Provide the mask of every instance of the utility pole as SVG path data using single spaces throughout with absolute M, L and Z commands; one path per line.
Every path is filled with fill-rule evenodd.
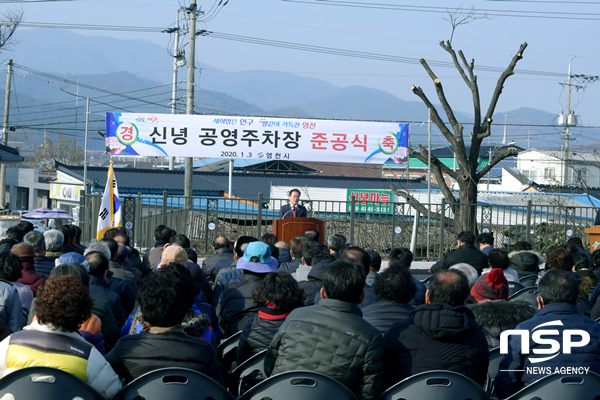
M 527 138 L 528 144 L 528 151 L 530 148 L 531 139 L 530 135 L 530 132 L 528 129 L 528 140 Z
M 430 255 L 430 232 L 431 210 L 431 107 L 428 110 L 428 208 L 427 212 L 428 216 L 427 225 L 427 258 L 429 261 Z
M 570 131 L 571 119 L 570 103 L 571 99 L 571 61 L 577 56 L 572 56 L 569 62 L 568 75 L 568 80 L 567 84 L 568 88 L 567 93 L 567 111 L 566 122 L 565 135 L 564 158 L 564 171 L 563 169 L 564 176 L 563 185 L 568 185 L 568 169 L 569 145 L 571 132 Z
M 84 187 L 84 191 L 87 196 L 88 192 L 87 176 L 88 158 L 88 140 L 89 126 L 90 104 L 90 99 L 91 98 L 87 97 L 86 102 L 86 123 L 85 127 L 84 154 L 84 181 L 83 179 Z
M 12 68 L 13 64 L 12 59 L 9 59 L 8 63 L 5 99 L 4 118 L 3 122 L 2 141 L 2 145 L 7 145 L 8 141 L 8 128 L 9 114 L 10 92 L 12 72 Z M 5 208 L 5 204 L 6 178 L 6 164 L 0 164 L 0 207 Z
M 171 104 L 171 114 L 177 114 L 176 106 L 177 96 L 178 68 L 185 65 L 185 60 L 180 53 L 179 44 L 180 24 L 179 26 L 180 18 L 180 12 L 182 9 L 181 7 L 177 9 L 176 27 L 167 31 L 167 32 L 176 34 L 174 40 L 175 46 L 174 52 L 173 75 L 172 95 Z M 169 158 L 169 170 L 174 170 L 174 155 Z
M 506 144 L 507 142 L 507 114 L 505 114 L 505 118 L 504 131 L 503 141 L 502 144 Z
M 194 88 L 195 66 L 195 49 L 196 29 L 197 7 L 196 0 L 191 0 L 190 6 L 187 10 L 190 16 L 189 35 L 188 77 L 187 82 L 187 107 L 186 114 L 190 115 L 194 113 Z M 193 203 L 192 195 L 193 191 L 193 157 L 185 157 L 184 188 L 185 205 L 186 209 L 192 209 Z

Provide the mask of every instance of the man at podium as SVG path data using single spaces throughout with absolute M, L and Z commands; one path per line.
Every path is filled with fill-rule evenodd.
M 307 217 L 307 211 L 305 207 L 299 204 L 300 194 L 299 189 L 291 189 L 288 194 L 289 203 L 284 205 L 280 208 L 279 215 L 279 219 L 282 219 L 294 217 Z

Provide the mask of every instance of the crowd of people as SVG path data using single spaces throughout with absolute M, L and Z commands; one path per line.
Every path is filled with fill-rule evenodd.
M 587 333 L 588 338 L 572 338 L 569 350 L 540 361 L 536 354 L 557 350 L 526 335 L 511 335 L 498 375 L 493 377 L 496 394 L 504 399 L 543 376 L 539 367 L 583 367 L 600 374 L 600 326 L 594 319 L 600 316 L 600 303 L 594 305 L 590 316 L 578 314 L 578 298 L 588 298 L 594 304 L 599 295 L 600 249 L 590 255 L 579 238 L 572 238 L 563 246 L 548 248 L 546 260 L 525 241 L 515 243 L 511 253 L 494 248 L 494 235 L 486 232 L 477 237 L 469 230 L 458 234 L 457 247 L 431 267 L 432 276 L 424 283 L 412 276 L 413 253 L 404 247 L 390 250 L 386 268 L 379 253 L 348 244 L 344 235 L 332 234 L 321 245 L 320 232 L 311 229 L 286 244 L 270 233 L 258 238 L 243 235 L 233 242 L 220 235 L 213 242 L 214 255 L 200 261 L 188 238 L 161 224 L 154 230 L 154 246 L 143 254 L 133 247 L 124 227 L 107 230 L 103 239 L 84 248 L 79 227 L 69 224 L 40 234 L 26 221 L 8 229 L 0 245 L 0 376 L 28 366 L 54 366 L 79 377 L 108 399 L 130 382 L 152 370 L 168 367 L 181 367 L 199 371 L 225 386 L 215 349 L 221 341 L 241 331 L 233 365 L 239 365 L 265 349 L 264 378 L 286 371 L 307 370 L 323 373 L 345 385 L 361 399 L 377 399 L 384 390 L 417 373 L 433 370 L 456 371 L 483 386 L 488 378 L 489 350 L 502 344 L 502 332 L 523 330 L 532 333 L 539 325 L 561 321 L 552 327 L 558 335 L 573 328 Z M 526 302 L 509 301 L 509 283 L 537 274 L 537 308 Z

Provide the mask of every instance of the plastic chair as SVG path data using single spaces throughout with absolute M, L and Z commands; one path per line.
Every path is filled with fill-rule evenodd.
M 435 370 L 417 374 L 403 380 L 390 388 L 379 397 L 380 400 L 457 400 L 469 399 L 474 400 L 489 400 L 488 394 L 475 382 L 469 378 L 456 372 Z
M 485 388 L 487 393 L 491 396 L 494 391 L 493 381 L 498 373 L 501 360 L 502 360 L 503 356 L 500 352 L 500 347 L 497 347 L 489 350 L 489 355 L 488 376 L 488 380 Z
M 263 379 L 267 378 L 264 369 L 264 363 L 267 350 L 266 349 L 251 357 L 251 358 L 245 361 L 237 367 L 232 372 L 229 378 L 229 390 L 234 396 L 238 396 L 242 394 L 242 390 L 245 382 L 245 378 L 256 371 L 261 372 Z
M 538 308 L 537 298 L 538 296 L 538 291 L 537 287 L 529 287 L 521 290 L 515 293 L 509 297 L 508 301 L 521 301 L 529 303 L 536 311 Z
M 234 400 L 234 397 L 220 384 L 211 378 L 193 370 L 182 368 L 165 368 L 152 371 L 141 376 L 130 383 L 115 396 L 113 400 L 139 400 L 139 396 L 145 400 L 184 399 L 188 399 L 203 400 L 207 399 L 216 400 Z
M 538 275 L 536 274 L 531 274 L 533 275 L 528 275 L 520 279 L 520 283 L 525 287 L 529 287 L 536 286 L 537 278 L 538 280 Z
M 275 375 L 258 384 L 246 392 L 239 400 L 262 400 L 268 398 L 274 400 L 297 400 L 316 399 L 339 400 L 357 400 L 357 396 L 345 386 L 329 376 L 320 373 L 309 371 L 291 371 Z
M 510 281 L 512 282 L 508 282 L 509 290 L 509 296 L 510 296 L 521 290 L 525 288 L 525 286 L 520 283 Z
M 217 348 L 217 360 L 225 370 L 229 372 L 235 368 L 235 363 L 237 356 L 237 349 L 239 342 L 241 331 L 239 331 L 225 340 L 221 342 Z
M 20 369 L 13 372 L 0 379 L 0 397 L 10 393 L 17 399 L 72 399 L 79 398 L 87 400 L 103 400 L 103 396 L 81 379 L 65 371 L 49 367 L 36 366 Z
M 593 307 L 593 305 L 588 299 L 580 297 L 579 296 L 577 300 L 578 302 L 578 306 L 577 306 L 579 314 L 585 315 L 589 317 L 591 315 L 591 311 Z
M 511 396 L 506 400 L 529 400 L 533 398 L 543 400 L 563 400 L 567 399 L 588 400 L 593 400 L 600 395 L 600 375 L 588 370 L 588 374 L 580 375 L 565 375 L 555 374 L 546 376 L 540 379 Z

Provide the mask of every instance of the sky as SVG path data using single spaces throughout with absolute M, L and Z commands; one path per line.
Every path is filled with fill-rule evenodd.
M 412 85 L 421 86 L 433 102 L 438 103 L 432 81 L 416 60 L 424 58 L 430 62 L 451 62 L 450 55 L 439 46 L 439 41 L 450 38 L 451 24 L 441 18 L 450 10 L 474 7 L 479 13 L 488 12 L 488 17 L 457 28 L 451 45 L 456 49 L 462 49 L 468 60 L 475 59 L 483 109 L 486 109 L 500 72 L 477 71 L 477 65 L 504 69 L 523 42 L 528 42 L 528 46 L 517 66 L 517 70 L 538 71 L 533 74 L 518 73 L 508 79 L 496 110 L 502 112 L 524 107 L 534 108 L 557 114 L 566 111 L 567 93 L 558 83 L 566 81 L 570 57 L 576 55 L 572 62 L 572 74 L 600 75 L 599 39 L 600 1 L 512 0 L 473 0 L 469 3 L 451 0 L 410 2 L 406 0 L 352 1 L 284 0 L 229 0 L 210 21 L 200 23 L 198 28 L 218 33 L 345 50 L 405 58 L 409 62 L 394 62 L 317 53 L 199 36 L 196 49 L 198 60 L 215 68 L 231 71 L 267 70 L 288 72 L 318 78 L 342 87 L 358 85 L 384 90 L 404 100 L 419 101 L 411 91 Z M 16 3 L 25 10 L 26 22 L 147 27 L 173 27 L 179 5 L 189 6 L 190 0 L 109 1 L 103 0 L 24 2 Z M 450 104 L 456 109 L 469 114 L 473 112 L 471 93 L 454 68 L 431 66 L 443 85 Z M 585 92 L 573 90 L 571 103 L 582 124 L 599 126 L 600 82 L 588 84 Z M 108 36 L 124 39 L 144 39 L 167 48 L 170 36 L 164 33 L 76 30 L 78 34 Z M 214 0 L 200 1 L 205 20 L 215 4 Z M 0 10 L 10 6 L 2 3 Z

